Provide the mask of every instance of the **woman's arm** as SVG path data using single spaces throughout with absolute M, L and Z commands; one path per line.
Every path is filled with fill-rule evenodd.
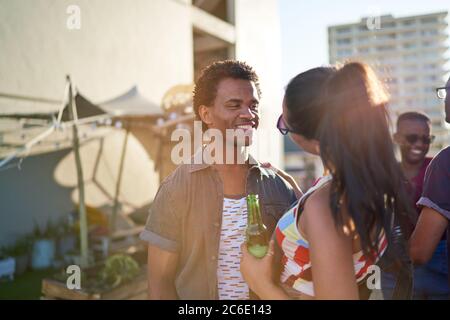
M 310 257 L 312 268 L 312 274 L 315 296 L 316 299 L 359 299 L 359 294 L 354 272 L 353 253 L 353 236 L 345 234 L 343 230 L 337 229 L 328 204 L 329 195 L 328 188 L 316 191 L 306 202 L 302 216 L 303 218 L 300 223 L 304 222 L 303 229 L 309 241 Z

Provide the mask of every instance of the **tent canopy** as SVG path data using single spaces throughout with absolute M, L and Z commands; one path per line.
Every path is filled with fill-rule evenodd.
M 123 94 L 117 97 L 107 101 L 99 104 L 100 108 L 101 108 L 109 114 L 113 116 L 159 116 L 163 114 L 163 112 L 157 104 L 152 102 L 143 96 L 141 94 L 136 86 L 133 86 L 132 88 Z
M 82 94 L 77 93 L 75 97 L 77 109 L 77 114 L 79 119 L 105 114 L 112 116 L 159 116 L 163 114 L 162 109 L 155 103 L 142 96 L 137 87 L 134 86 L 123 94 L 99 104 L 94 104 L 87 99 Z M 21 99 L 14 99 L 9 98 L 5 99 L 0 99 L 0 118 L 14 118 L 47 119 L 57 115 L 62 102 L 55 101 L 37 98 L 25 97 L 21 97 Z M 70 121 L 68 110 L 69 109 L 65 108 L 62 117 L 62 121 Z

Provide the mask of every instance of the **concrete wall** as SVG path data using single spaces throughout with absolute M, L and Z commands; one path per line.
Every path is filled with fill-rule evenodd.
M 174 0 L 113 0 L 40 0 L 36 1 L 22 0 L 0 0 L 0 87 L 2 91 L 49 97 L 60 99 L 63 94 L 65 74 L 70 74 L 78 89 L 87 97 L 96 103 L 128 90 L 133 84 L 138 84 L 143 94 L 158 103 L 168 88 L 179 83 L 191 82 L 193 77 L 192 38 L 188 6 Z M 81 11 L 81 30 L 69 30 L 66 25 L 69 16 L 66 12 L 68 5 L 78 5 Z

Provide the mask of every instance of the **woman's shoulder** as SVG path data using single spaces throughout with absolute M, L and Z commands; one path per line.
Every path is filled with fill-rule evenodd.
M 311 193 L 305 201 L 303 205 L 303 214 L 307 216 L 311 216 L 315 217 L 325 215 L 328 211 L 331 212 L 329 204 L 331 185 L 332 184 L 328 183 L 327 184 L 318 189 Z
M 301 232 L 305 237 L 309 237 L 309 233 L 311 232 L 311 229 L 317 230 L 317 226 L 323 227 L 325 225 L 329 225 L 332 221 L 332 217 L 330 208 L 329 204 L 330 186 L 328 183 L 320 188 L 311 193 L 304 202 L 302 206 L 302 213 L 300 218 L 298 227 Z
M 329 232 L 331 229 L 336 230 L 336 223 L 330 205 L 331 183 L 328 183 L 314 192 L 307 200 L 304 205 L 304 226 L 305 233 L 311 233 L 312 229 L 318 232 Z M 344 225 L 352 225 L 349 220 L 349 216 L 345 211 L 345 205 L 338 214 L 342 215 L 342 220 Z M 346 233 L 343 228 L 337 234 L 341 237 L 347 238 L 348 236 L 352 237 L 353 232 L 352 228 L 349 228 L 350 234 Z

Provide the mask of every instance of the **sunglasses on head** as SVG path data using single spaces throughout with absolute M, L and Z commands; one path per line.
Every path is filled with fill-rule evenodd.
M 407 142 L 411 144 L 415 144 L 417 141 L 421 140 L 423 144 L 429 145 L 430 144 L 434 141 L 435 137 L 436 136 L 431 135 L 427 136 L 425 135 L 421 136 L 416 134 L 409 134 L 404 136 Z

